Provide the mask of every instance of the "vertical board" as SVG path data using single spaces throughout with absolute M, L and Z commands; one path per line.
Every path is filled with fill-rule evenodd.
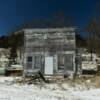
M 53 75 L 53 57 L 45 57 L 45 74 L 48 75 Z

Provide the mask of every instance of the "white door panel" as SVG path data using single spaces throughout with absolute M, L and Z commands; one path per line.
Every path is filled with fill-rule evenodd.
M 48 75 L 53 75 L 53 57 L 45 57 L 45 74 Z

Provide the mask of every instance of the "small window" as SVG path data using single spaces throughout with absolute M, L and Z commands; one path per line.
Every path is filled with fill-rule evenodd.
M 30 55 L 27 59 L 28 62 L 32 62 L 32 57 Z

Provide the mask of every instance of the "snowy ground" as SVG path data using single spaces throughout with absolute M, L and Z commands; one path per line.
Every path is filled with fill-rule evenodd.
M 83 86 L 80 85 L 74 86 L 74 84 L 72 85 L 66 82 L 57 84 L 51 84 L 31 85 L 23 84 L 25 85 L 17 84 L 11 84 L 13 80 L 13 78 L 11 77 L 0 77 L 0 100 L 100 100 L 100 89 L 92 88 L 89 89 L 83 85 Z

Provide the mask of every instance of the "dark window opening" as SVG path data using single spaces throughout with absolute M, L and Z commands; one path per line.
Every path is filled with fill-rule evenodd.
M 32 69 L 32 58 L 33 57 L 29 56 L 27 58 L 27 69 Z
M 32 62 L 32 57 L 30 55 L 27 59 L 28 62 Z

